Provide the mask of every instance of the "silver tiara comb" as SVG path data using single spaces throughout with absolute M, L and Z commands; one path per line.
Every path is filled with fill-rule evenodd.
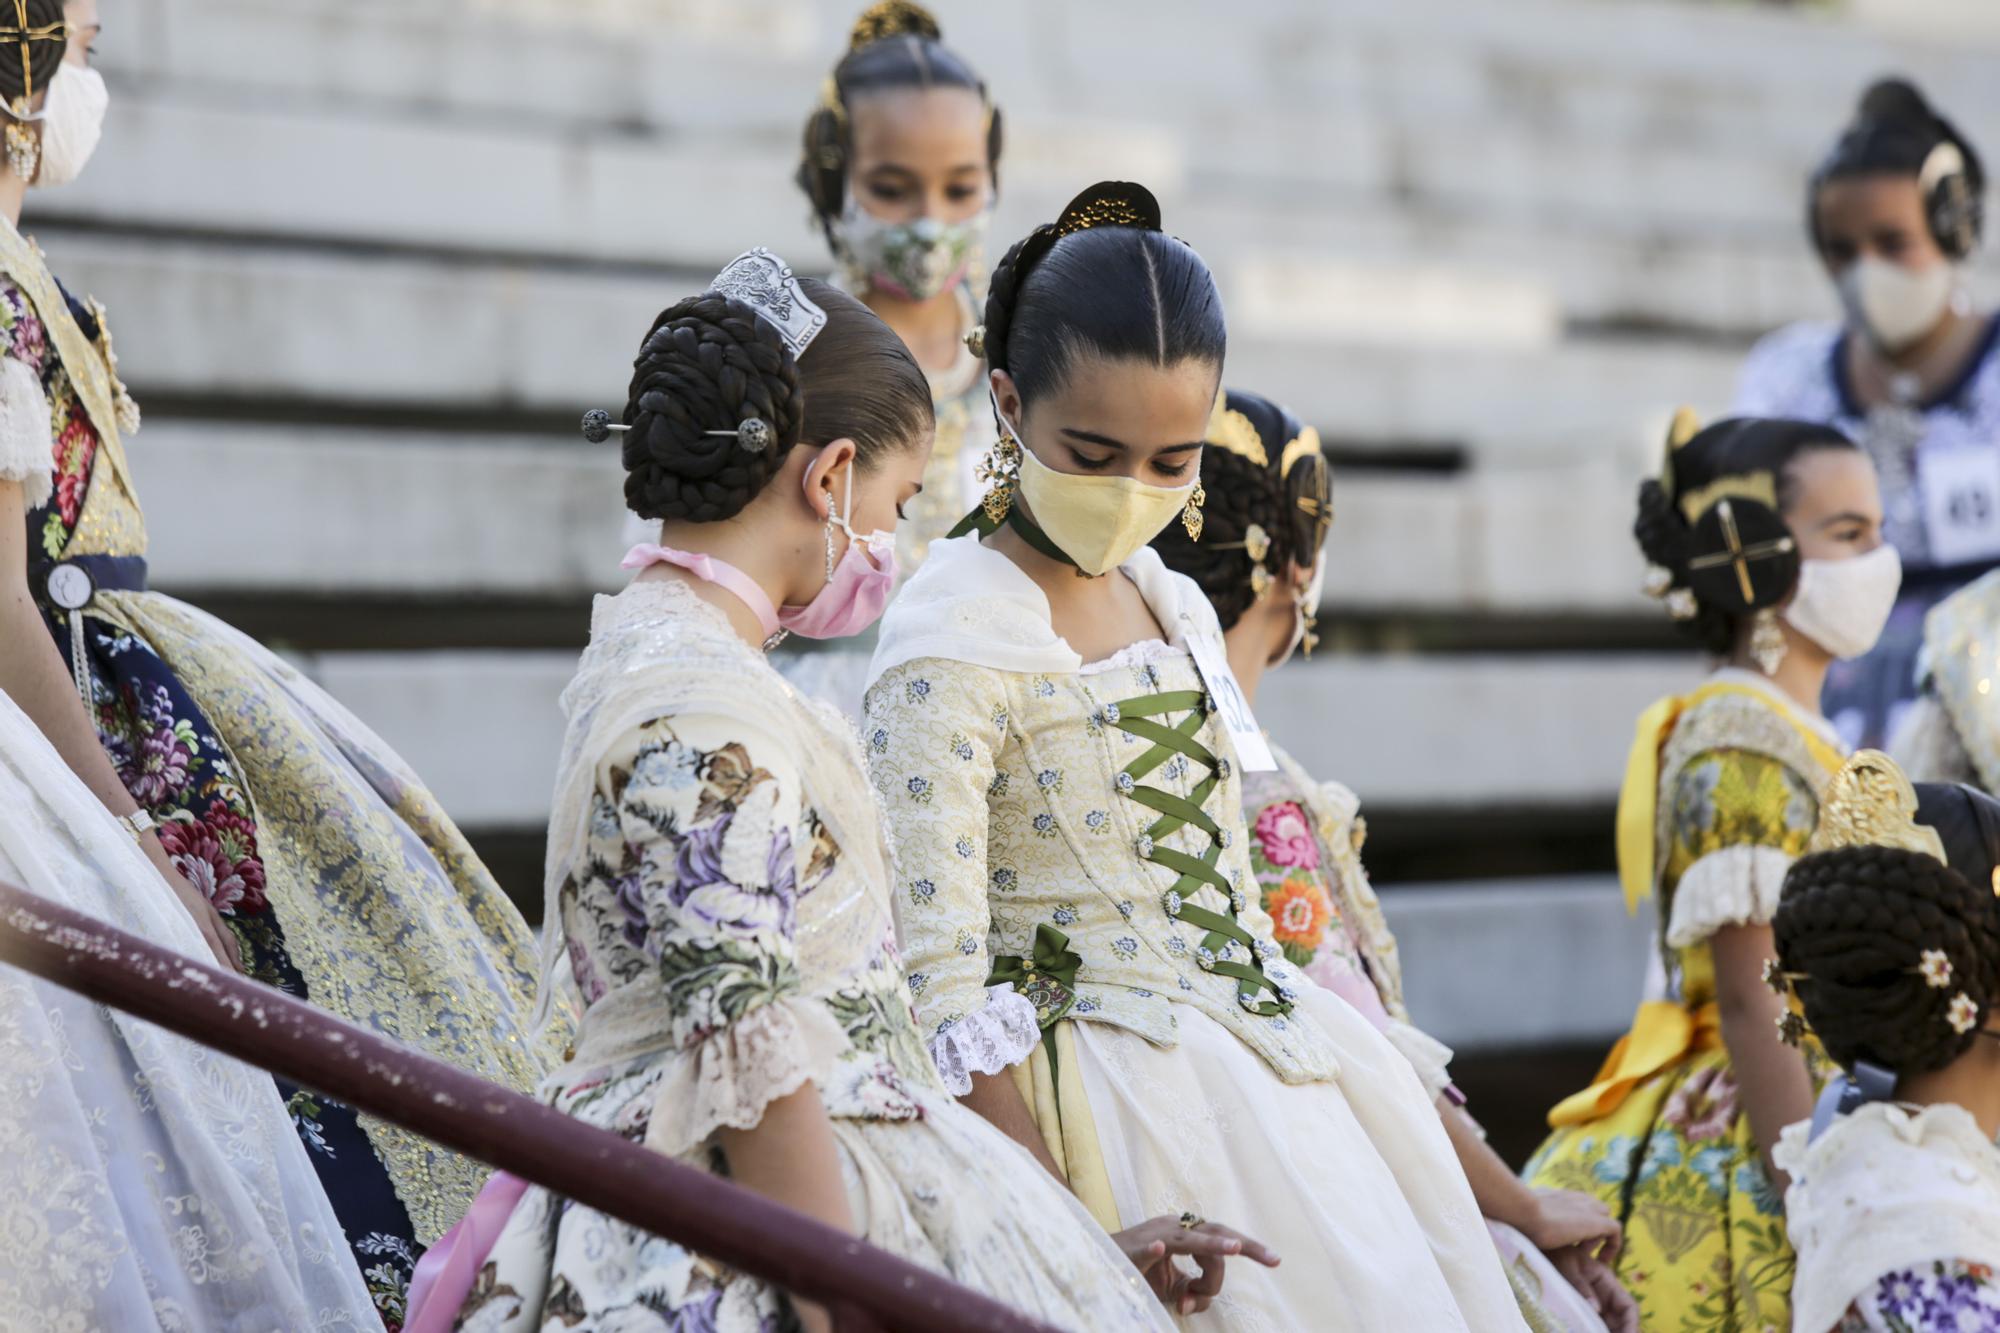
M 791 267 L 765 247 L 754 247 L 734 259 L 711 281 L 710 290 L 749 305 L 758 316 L 777 329 L 795 358 L 801 355 L 827 323 L 827 314 L 806 296 Z

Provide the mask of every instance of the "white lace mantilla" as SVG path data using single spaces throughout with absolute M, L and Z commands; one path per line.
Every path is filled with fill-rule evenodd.
M 1691 947 L 1713 936 L 1725 926 L 1767 924 L 1775 915 L 1785 876 L 1794 859 L 1774 847 L 1740 844 L 1716 850 L 1700 858 L 1683 873 L 1676 887 L 1666 934 L 1666 943 L 1675 949 Z
M 1883 1274 L 1953 1260 L 2000 1268 L 2000 1154 L 1965 1109 L 1950 1103 L 1915 1110 L 1893 1103 L 1872 1103 L 1836 1120 L 1817 1141 L 1811 1141 L 1809 1122 L 1788 1126 L 1774 1152 L 1774 1161 L 1794 1179 L 1786 1197 L 1787 1225 L 1799 1258 L 1793 1293 L 1795 1328 L 1832 1329 L 1849 1305 Z
M 1028 1058 L 1041 1036 L 1038 1017 L 1032 1003 L 1015 992 L 1011 983 L 1003 983 L 988 988 L 983 1008 L 956 1021 L 932 1038 L 929 1049 L 946 1089 L 959 1097 L 972 1091 L 971 1074 L 994 1075 Z
M 269 1075 L 9 967 L 0 969 L 0 1330 L 220 1329 L 355 1330 L 382 1326 L 341 1230 Z M 194 924 L 137 848 L 5 694 L 0 692 L 0 879 L 194 958 L 207 958 Z

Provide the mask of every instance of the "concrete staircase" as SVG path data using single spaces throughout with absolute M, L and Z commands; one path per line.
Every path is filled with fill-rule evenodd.
M 1230 382 L 1280 396 L 1319 426 L 1341 460 L 1327 611 L 1340 652 L 1273 677 L 1264 719 L 1311 767 L 1349 782 L 1405 846 L 1481 813 L 1518 862 L 1556 829 L 1607 816 L 1634 712 L 1699 669 L 1635 589 L 1629 498 L 1674 404 L 1721 411 L 1747 340 L 1778 321 L 1832 310 L 1800 230 L 1803 177 L 1870 76 L 1909 71 L 1977 138 L 2000 121 L 2000 35 L 1946 41 L 1893 35 L 1866 17 L 1654 0 L 1248 0 L 1225 8 L 1183 0 L 1033 0 L 1004 6 L 941 2 L 945 30 L 991 78 L 1010 129 L 998 237 L 1015 236 L 1098 176 L 1135 177 L 1159 191 L 1169 226 L 1210 257 L 1232 306 Z M 588 594 L 616 586 L 621 517 L 615 457 L 576 438 L 582 408 L 619 405 L 635 341 L 651 317 L 747 244 L 768 243 L 807 269 L 824 261 L 790 177 L 798 129 L 859 0 L 133 0 L 111 9 L 102 59 L 116 99 L 103 150 L 81 184 L 31 199 L 28 222 L 67 281 L 106 299 L 127 374 L 150 415 L 131 452 L 153 525 L 155 579 L 287 645 L 408 756 L 531 904 L 559 721 L 553 700 L 584 637 Z M 1610 897 L 1607 860 L 1576 866 L 1551 853 L 1545 871 L 1591 874 L 1387 895 L 1407 933 L 1422 1016 L 1448 1040 L 1478 1046 L 1593 1040 L 1621 1024 L 1636 993 L 1641 938 Z

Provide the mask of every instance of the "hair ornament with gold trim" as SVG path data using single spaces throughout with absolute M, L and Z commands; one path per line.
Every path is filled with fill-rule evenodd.
M 1884 846 L 1919 853 L 1947 863 L 1945 849 L 1937 831 L 1916 821 L 1918 798 L 1908 778 L 1889 756 L 1877 750 L 1858 750 L 1831 779 L 1821 797 L 1818 826 L 1807 848 L 1811 853 L 1863 846 Z
M 933 41 L 942 41 L 941 27 L 935 17 L 925 8 L 908 0 L 882 0 L 862 12 L 850 30 L 849 53 L 893 37 L 912 36 Z
M 1242 457 L 1260 467 L 1268 466 L 1269 459 L 1262 436 L 1246 414 L 1227 406 L 1227 388 L 1218 391 L 1204 441 Z

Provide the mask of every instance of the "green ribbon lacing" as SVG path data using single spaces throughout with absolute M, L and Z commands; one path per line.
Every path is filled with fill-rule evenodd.
M 1196 953 L 1201 968 L 1236 980 L 1239 1003 L 1246 1011 L 1269 1018 L 1289 1013 L 1292 1006 L 1264 974 L 1258 943 L 1236 918 L 1245 905 L 1244 894 L 1215 868 L 1229 835 L 1202 807 L 1219 784 L 1222 764 L 1194 737 L 1209 714 L 1208 698 L 1199 690 L 1166 691 L 1108 705 L 1101 715 L 1104 723 L 1151 744 L 1121 771 L 1120 792 L 1160 815 L 1142 834 L 1137 848 L 1141 858 L 1176 871 L 1180 876 L 1162 898 L 1167 915 L 1207 931 Z M 1139 782 L 1176 753 L 1209 770 L 1187 798 Z M 1161 840 L 1188 825 L 1207 835 L 1208 844 L 1199 857 L 1161 844 Z M 1187 901 L 1204 884 L 1216 888 L 1231 904 L 1226 915 Z M 1170 724 L 1155 719 L 1184 709 L 1181 719 Z M 1233 955 L 1240 947 L 1247 961 L 1238 961 Z M 1278 998 L 1258 999 L 1264 991 Z

